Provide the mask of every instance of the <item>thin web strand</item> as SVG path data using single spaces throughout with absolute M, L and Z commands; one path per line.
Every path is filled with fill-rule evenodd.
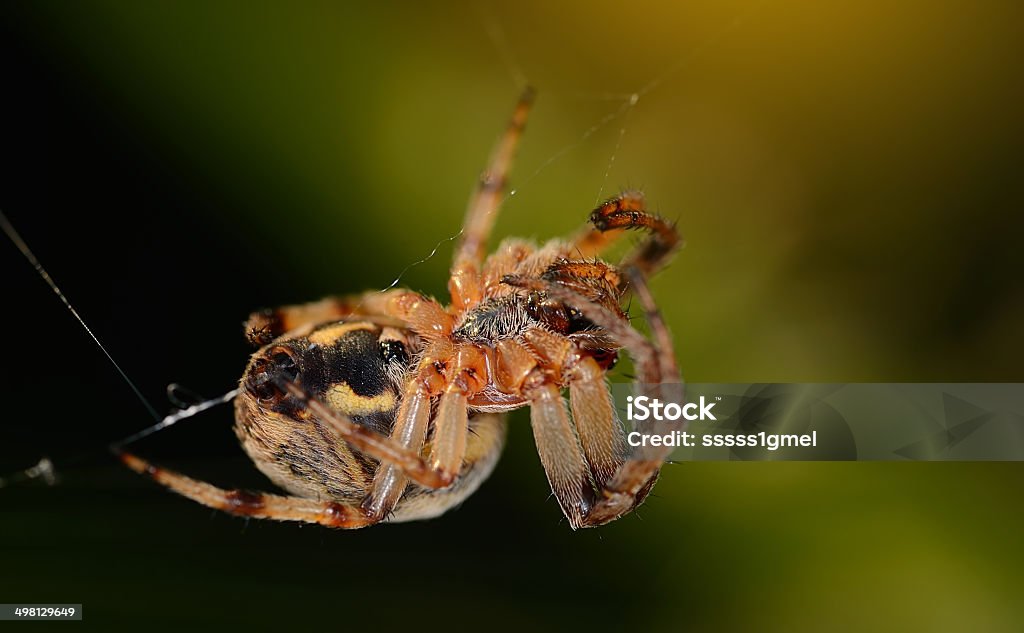
M 630 106 L 625 113 L 622 124 L 606 168 L 595 202 L 595 206 L 600 205 L 608 179 L 613 167 L 627 129 L 629 116 L 635 107 L 639 99 L 639 94 L 633 94 L 629 102 Z
M 491 12 L 489 7 L 482 5 L 477 5 L 476 10 L 488 36 L 517 88 L 521 89 L 528 85 L 527 77 L 511 48 L 505 36 L 504 30 L 495 15 Z
M 2 211 L 0 211 L 0 224 L 3 230 L 25 257 L 92 339 L 154 419 L 159 421 L 161 417 L 135 384 L 128 376 L 93 332 L 41 264 Z
M 153 425 L 128 436 L 111 444 L 110 448 L 116 452 L 125 446 L 171 426 L 184 419 L 192 417 L 215 406 L 229 402 L 239 394 L 240 390 L 236 388 L 221 396 L 186 407 L 166 416 Z
M 747 10 L 739 13 L 728 23 L 697 44 L 664 71 L 642 86 L 636 93 L 641 98 L 657 88 L 666 80 L 706 53 L 758 12 L 767 4 L 767 0 L 763 1 L 750 6 Z
M 591 94 L 579 92 L 569 93 L 575 98 L 598 101 L 621 101 L 622 105 L 586 130 L 578 140 L 558 150 L 517 187 L 505 195 L 498 207 L 532 181 L 550 166 L 572 150 L 581 145 L 597 132 L 620 117 L 628 117 L 641 98 L 661 86 L 666 80 L 709 51 L 759 11 L 768 3 L 764 0 L 740 13 L 725 25 L 697 44 L 665 70 L 643 84 L 639 90 L 631 93 L 603 93 Z M 526 75 L 516 60 L 500 26 L 495 23 L 494 16 L 481 14 L 484 25 L 515 81 L 521 84 L 526 81 Z M 596 204 L 600 203 L 616 158 L 622 145 L 627 126 L 625 120 L 618 135 L 599 189 Z

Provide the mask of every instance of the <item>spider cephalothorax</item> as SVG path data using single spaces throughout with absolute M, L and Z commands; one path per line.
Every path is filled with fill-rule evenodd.
M 532 94 L 525 93 L 471 201 L 449 279 L 450 305 L 402 288 L 258 312 L 247 322 L 247 337 L 260 348 L 248 363 L 235 404 L 237 436 L 260 470 L 293 496 L 228 491 L 153 466 L 133 455 L 124 454 L 125 463 L 198 502 L 236 514 L 354 528 L 386 520 L 399 521 L 437 516 L 469 496 L 492 471 L 504 440 L 503 412 L 529 405 L 536 444 L 554 494 L 573 528 L 605 524 L 641 504 L 653 485 L 668 449 L 648 449 L 630 454 L 604 376 L 623 349 L 633 357 L 639 384 L 678 383 L 671 341 L 646 286 L 646 277 L 664 265 L 679 244 L 674 227 L 645 211 L 642 195 L 629 191 L 600 205 L 591 215 L 592 227 L 574 238 L 538 244 L 508 239 L 486 258 L 485 249 L 514 150 L 523 129 Z M 616 267 L 597 257 L 625 229 L 644 229 L 650 235 Z M 633 330 L 621 305 L 626 293 L 634 293 L 647 314 L 657 345 Z M 562 395 L 568 389 L 571 418 Z

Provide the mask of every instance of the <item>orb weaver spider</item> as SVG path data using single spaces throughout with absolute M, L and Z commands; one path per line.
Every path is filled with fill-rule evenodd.
M 402 288 L 256 312 L 247 320 L 246 336 L 259 349 L 251 356 L 235 400 L 235 433 L 254 464 L 289 496 L 222 489 L 152 464 L 124 450 L 120 457 L 128 467 L 199 503 L 236 515 L 347 528 L 436 517 L 470 496 L 493 470 L 505 441 L 504 413 L 528 405 L 537 448 L 554 495 L 573 529 L 604 524 L 634 510 L 649 494 L 670 448 L 647 447 L 630 453 L 605 378 L 622 349 L 634 359 L 637 384 L 680 384 L 671 339 L 646 284 L 646 278 L 665 265 L 681 243 L 673 225 L 647 211 L 640 193 L 627 192 L 600 205 L 590 216 L 591 227 L 569 240 L 552 240 L 540 246 L 508 238 L 488 257 L 484 252 L 501 200 L 507 174 L 534 97 L 529 89 L 522 96 L 470 201 L 449 274 L 449 305 Z M 628 229 L 645 230 L 648 236 L 616 267 L 597 256 Z M 640 302 L 651 328 L 653 343 L 634 329 L 620 303 L 630 291 Z M 568 389 L 571 417 L 561 392 Z

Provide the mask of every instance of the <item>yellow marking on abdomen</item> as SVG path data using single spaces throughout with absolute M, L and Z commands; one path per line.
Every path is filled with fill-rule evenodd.
M 361 396 L 357 394 L 345 383 L 337 383 L 329 387 L 325 395 L 325 401 L 332 408 L 349 415 L 366 415 L 374 413 L 390 411 L 395 407 L 397 400 L 396 394 L 392 390 L 387 390 L 377 396 Z
M 314 331 L 308 337 L 310 343 L 321 345 L 329 345 L 335 342 L 349 332 L 360 330 L 375 330 L 376 326 L 368 322 L 356 322 L 354 323 L 342 323 Z

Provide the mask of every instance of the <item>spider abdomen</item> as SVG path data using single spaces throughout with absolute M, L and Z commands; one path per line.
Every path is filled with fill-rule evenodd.
M 368 321 L 343 321 L 320 324 L 286 333 L 254 354 L 241 381 L 242 390 L 235 403 L 236 417 L 235 431 L 244 449 L 262 473 L 280 487 L 297 496 L 356 505 L 366 498 L 381 467 L 380 462 L 342 441 L 325 420 L 312 413 L 306 403 L 291 396 L 280 385 L 292 381 L 332 410 L 344 415 L 354 423 L 384 437 L 391 434 L 401 401 L 400 394 L 411 358 L 416 352 L 415 337 L 401 328 L 383 327 Z M 492 470 L 497 461 L 504 438 L 504 422 L 500 416 L 480 414 L 468 422 L 474 430 L 467 448 L 467 456 L 457 484 L 441 491 L 409 485 L 390 520 L 407 520 L 437 516 L 472 493 Z

